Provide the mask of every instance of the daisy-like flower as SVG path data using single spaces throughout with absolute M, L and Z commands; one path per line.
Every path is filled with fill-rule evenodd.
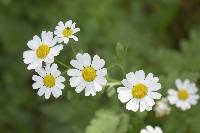
M 60 42 L 64 42 L 66 44 L 68 43 L 70 38 L 75 39 L 73 40 L 78 41 L 78 39 L 74 34 L 80 31 L 80 28 L 76 28 L 75 25 L 76 25 L 75 21 L 73 24 L 72 20 L 67 21 L 65 24 L 64 24 L 61 20 L 55 28 L 54 34 L 58 37 L 59 41 Z
M 59 54 L 62 49 L 63 49 L 63 45 L 56 45 L 57 43 L 57 39 L 53 37 L 53 33 L 49 31 L 50 32 L 43 31 L 41 34 L 41 39 L 39 36 L 35 35 L 32 40 L 28 41 L 27 45 L 31 50 L 26 51 L 23 53 L 24 63 L 27 64 L 28 64 L 28 68 L 29 70 L 38 68 L 42 67 L 43 62 L 48 63 L 53 63 L 54 61 L 54 56 L 60 55 Z
M 154 128 L 151 126 L 146 126 L 146 128 L 141 130 L 140 133 L 163 133 L 162 129 L 159 127 L 158 126 Z
M 163 98 L 159 101 L 157 101 L 154 109 L 156 116 L 157 117 L 162 117 L 166 115 L 169 115 L 171 110 L 169 106 L 167 98 Z
M 190 109 L 191 107 L 191 105 L 196 105 L 198 101 L 199 97 L 199 95 L 197 93 L 198 89 L 195 84 L 195 83 L 192 82 L 188 79 L 186 79 L 186 80 L 182 82 L 180 79 L 176 79 L 175 83 L 176 83 L 177 90 L 171 89 L 168 90 L 168 95 L 169 93 L 168 99 L 170 103 L 170 104 L 174 105 L 184 111 L 185 110 Z
M 107 69 L 105 68 L 103 68 L 106 62 L 97 55 L 94 56 L 92 60 L 91 57 L 88 53 L 80 54 L 80 53 L 76 55 L 76 60 L 71 60 L 70 64 L 76 69 L 69 69 L 68 71 L 68 75 L 71 76 L 70 81 L 71 88 L 72 87 L 76 87 L 75 91 L 78 93 L 79 93 L 85 89 L 85 96 L 89 96 L 90 95 L 95 96 L 97 91 L 98 92 L 101 91 L 103 86 L 106 85 L 107 81 L 105 77 L 107 74 Z
M 141 113 L 142 112 L 145 110 L 149 111 L 152 110 L 152 106 L 155 104 L 154 99 L 159 99 L 161 98 L 161 94 L 157 92 L 155 92 L 162 88 L 160 83 L 158 83 L 159 79 L 158 77 L 153 77 L 153 74 L 151 73 L 148 74 L 146 78 L 143 70 L 139 70 L 139 71 L 134 72 L 136 73 L 131 72 L 126 75 L 126 79 L 124 79 L 121 81 L 124 86 L 125 87 L 120 87 L 117 89 L 118 95 L 118 97 L 122 103 L 124 103 L 128 102 L 126 106 L 126 109 L 131 110 L 135 112 L 139 109 Z
M 62 95 L 62 89 L 64 89 L 65 85 L 62 83 L 66 80 L 65 79 L 62 75 L 61 77 L 61 73 L 58 69 L 58 68 L 57 64 L 48 65 L 44 68 L 40 68 L 36 69 L 36 72 L 40 75 L 33 75 L 32 79 L 36 82 L 32 85 L 33 89 L 39 89 L 37 93 L 40 96 L 45 95 L 45 99 L 49 99 L 51 94 L 56 98 L 57 98 Z

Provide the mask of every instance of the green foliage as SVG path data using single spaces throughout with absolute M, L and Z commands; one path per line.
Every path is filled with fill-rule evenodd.
M 151 72 L 158 76 L 162 85 L 161 93 L 166 97 L 168 88 L 175 88 L 174 80 L 178 78 L 184 79 L 188 78 L 197 83 L 197 85 L 200 89 L 200 13 L 200 0 L 103 0 L 99 1 L 95 0 L 22 0 L 1 0 L 0 3 L 0 104 L 0 132 L 5 133 L 74 133 L 139 133 L 146 125 L 161 126 L 165 133 L 200 133 L 199 125 L 200 121 L 200 103 L 189 110 L 183 112 L 172 105 L 172 113 L 165 118 L 156 118 L 153 112 L 134 113 L 126 110 L 125 105 L 119 102 L 116 93 L 116 89 L 119 84 L 112 84 L 115 82 L 121 81 L 127 72 L 143 69 L 147 72 Z M 68 75 L 64 74 L 67 80 L 65 83 L 66 86 L 61 97 L 57 99 L 51 99 L 47 101 L 42 97 L 37 96 L 36 91 L 31 88 L 33 82 L 31 78 L 34 72 L 28 71 L 22 60 L 22 55 L 23 51 L 28 49 L 26 44 L 35 34 L 39 35 L 42 30 L 53 31 L 55 26 L 60 20 L 65 21 L 69 19 L 73 19 L 81 30 L 78 34 L 79 40 L 78 42 L 71 41 L 64 49 L 57 58 L 67 64 L 69 64 L 70 59 L 75 57 L 72 48 L 77 52 L 87 52 L 94 55 L 97 54 L 106 60 L 106 66 L 108 69 L 109 86 L 105 87 L 103 91 L 99 93 L 94 97 L 85 97 L 83 93 L 79 94 L 75 93 L 74 88 L 69 87 Z M 63 66 L 58 66 L 61 71 L 66 71 Z
M 95 133 L 93 132 L 100 133 L 126 133 L 128 128 L 129 120 L 128 116 L 125 114 L 119 114 L 112 112 L 108 110 L 100 110 L 96 112 L 95 117 L 96 118 L 92 119 L 91 123 L 86 129 L 86 133 Z

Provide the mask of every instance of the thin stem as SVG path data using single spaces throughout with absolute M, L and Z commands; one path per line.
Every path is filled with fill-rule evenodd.
M 76 51 L 73 45 L 76 45 L 74 44 L 69 45 L 71 46 L 72 51 L 74 55 L 75 57 L 76 55 Z
M 113 87 L 114 86 L 121 85 L 121 82 L 111 82 L 106 85 L 108 86 L 112 86 Z
M 67 68 L 68 69 L 70 69 L 70 67 L 62 62 L 56 59 L 55 61 L 59 64 Z
M 63 75 L 66 73 L 67 73 L 68 69 L 64 71 L 60 74 Z

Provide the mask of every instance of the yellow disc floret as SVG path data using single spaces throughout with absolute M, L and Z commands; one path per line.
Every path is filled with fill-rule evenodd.
M 64 29 L 62 33 L 64 36 L 64 37 L 68 37 L 72 35 L 73 33 L 72 29 L 68 27 Z
M 43 80 L 45 86 L 51 88 L 54 86 L 55 86 L 55 80 L 54 76 L 53 76 L 49 74 L 50 75 L 46 75 Z
M 187 100 L 189 96 L 188 92 L 184 89 L 180 89 L 177 94 L 179 99 L 185 101 L 183 100 Z
M 85 67 L 82 71 L 82 76 L 84 80 L 90 82 L 94 80 L 96 76 L 96 72 L 94 68 L 92 67 Z
M 36 51 L 36 54 L 38 58 L 42 59 L 46 58 L 50 51 L 50 47 L 49 46 L 45 44 L 41 44 Z
M 140 99 L 144 98 L 147 94 L 147 90 L 148 91 L 146 86 L 144 84 L 140 83 L 136 84 L 132 89 L 132 96 L 135 98 Z

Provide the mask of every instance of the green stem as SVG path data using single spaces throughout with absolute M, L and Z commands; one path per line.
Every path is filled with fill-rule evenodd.
M 67 73 L 68 69 L 64 71 L 60 74 L 63 75 L 66 73 Z
M 59 64 L 67 68 L 68 69 L 70 69 L 70 67 L 62 62 L 56 59 L 55 61 Z
M 75 57 L 76 56 L 76 52 L 77 53 L 73 45 L 76 45 L 74 44 L 70 44 L 72 51 Z
M 114 86 L 121 85 L 121 82 L 111 82 L 106 85 L 108 86 Z

